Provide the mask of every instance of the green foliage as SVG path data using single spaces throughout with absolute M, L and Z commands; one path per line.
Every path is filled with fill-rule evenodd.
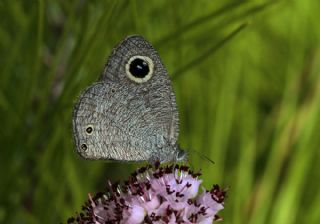
M 18 1 L 7 1 L 0 2 L 0 122 L 1 167 L 0 202 L 0 223 L 53 223 L 64 222 L 77 211 L 86 199 L 88 192 L 96 192 L 104 189 L 107 179 L 122 180 L 139 164 L 110 163 L 101 161 L 83 161 L 76 155 L 72 141 L 71 120 L 73 104 L 80 91 L 99 77 L 112 47 L 126 36 L 132 34 L 141 34 L 154 44 L 173 79 L 181 120 L 180 144 L 183 148 L 190 149 L 192 166 L 196 169 L 202 169 L 205 186 L 217 183 L 230 187 L 229 194 L 223 214 L 226 223 L 239 224 L 243 223 L 260 224 L 320 223 L 320 190 L 319 158 L 320 132 L 320 55 L 319 2 L 310 0 L 302 1 L 158 1 L 75 1 Z M 209 163 L 191 150 L 195 150 L 214 160 L 215 164 Z

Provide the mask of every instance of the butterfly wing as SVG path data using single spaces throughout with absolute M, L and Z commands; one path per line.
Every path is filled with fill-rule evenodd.
M 139 36 L 133 36 L 126 39 L 115 49 L 110 57 L 99 82 L 88 88 L 80 97 L 74 111 L 74 119 L 73 123 L 75 139 L 78 151 L 83 157 L 90 159 L 109 159 L 131 161 L 151 160 L 158 159 L 162 161 L 174 160 L 177 153 L 177 149 L 176 144 L 178 136 L 178 114 L 175 99 L 169 77 L 157 53 L 153 48 L 146 40 Z

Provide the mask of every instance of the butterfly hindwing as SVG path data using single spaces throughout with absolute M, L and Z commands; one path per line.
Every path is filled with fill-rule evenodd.
M 109 159 L 127 161 L 155 160 L 166 161 L 174 160 L 178 152 L 177 146 L 178 130 L 178 115 L 175 98 L 169 76 L 157 53 L 151 45 L 146 40 L 139 36 L 132 36 L 124 40 L 119 46 L 115 48 L 109 59 L 99 82 L 91 86 L 82 93 L 75 108 L 73 122 L 74 136 L 79 154 L 88 159 Z

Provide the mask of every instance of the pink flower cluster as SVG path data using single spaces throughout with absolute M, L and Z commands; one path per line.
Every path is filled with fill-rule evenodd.
M 220 189 L 219 185 L 214 185 L 210 191 L 206 191 L 202 186 L 202 192 L 198 193 L 202 181 L 198 179 L 199 174 L 194 173 L 186 166 L 173 165 L 164 167 L 156 165 L 154 166 L 148 166 L 138 169 L 129 179 L 122 188 L 118 185 L 113 185 L 109 183 L 109 190 L 105 193 L 99 193 L 94 197 L 89 196 L 89 200 L 83 207 L 83 212 L 69 219 L 67 223 L 81 223 L 85 224 L 94 223 L 98 224 L 107 223 L 120 223 L 129 224 L 152 223 L 162 224 L 163 223 L 184 223 L 189 224 L 193 223 L 210 224 L 217 220 L 222 219 L 217 216 L 217 212 L 223 208 L 223 203 L 226 193 L 225 191 Z

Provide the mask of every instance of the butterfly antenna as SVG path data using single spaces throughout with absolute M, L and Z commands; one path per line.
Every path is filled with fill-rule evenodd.
M 202 153 L 198 151 L 193 149 L 191 149 L 187 150 L 195 153 L 199 156 L 201 157 L 199 158 L 201 158 L 208 161 L 213 164 L 215 164 L 215 162 L 207 156 Z

